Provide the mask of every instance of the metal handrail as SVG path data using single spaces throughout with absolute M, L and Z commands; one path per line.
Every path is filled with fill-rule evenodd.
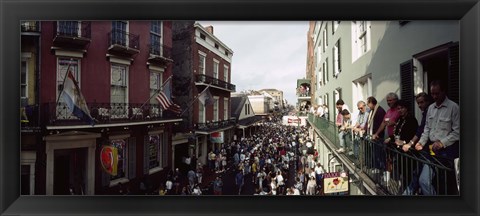
M 203 74 L 196 74 L 195 79 L 196 82 L 208 83 L 213 85 L 216 86 L 230 90 L 234 91 L 236 90 L 236 86 L 232 84 L 222 80 Z

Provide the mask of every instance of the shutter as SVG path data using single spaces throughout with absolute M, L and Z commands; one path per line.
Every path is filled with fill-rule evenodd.
M 342 57 L 341 52 L 341 42 L 339 38 L 338 43 L 338 47 L 337 45 L 338 53 L 338 69 L 340 73 L 341 71 L 341 55 Z
M 163 156 L 161 160 L 162 162 L 161 167 L 166 167 L 168 163 L 168 143 L 169 139 L 168 136 L 165 135 L 165 133 L 163 133 L 159 136 L 161 136 L 162 145 L 161 143 L 162 149 L 162 156 Z
M 401 89 L 401 93 L 400 98 L 408 103 L 410 111 L 413 112 L 414 108 L 414 90 L 413 85 L 414 87 L 413 72 L 413 61 L 412 59 L 400 64 L 400 69 Z
M 144 136 L 144 143 L 143 147 L 144 151 L 142 152 L 144 152 L 143 159 L 144 157 L 143 164 L 143 172 L 144 174 L 148 174 L 149 172 L 149 154 L 150 156 L 149 147 L 149 135 L 145 135 L 147 136 Z
M 449 58 L 448 65 L 449 69 L 448 74 L 448 80 L 449 78 L 447 91 L 448 98 L 458 104 L 459 104 L 459 50 L 459 44 L 460 43 L 456 42 L 449 47 L 448 58 Z
M 136 177 L 136 137 L 132 137 L 128 138 L 128 179 L 132 179 Z

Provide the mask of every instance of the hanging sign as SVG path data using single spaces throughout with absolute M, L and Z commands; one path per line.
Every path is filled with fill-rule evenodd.
M 348 190 L 349 184 L 349 180 L 348 176 L 339 172 L 333 172 L 331 173 L 324 173 L 323 178 L 324 176 L 324 192 L 325 194 L 343 192 L 347 192 Z
M 224 137 L 223 133 L 225 132 L 215 132 L 210 134 L 210 139 L 212 143 L 223 143 L 224 141 Z
M 100 153 L 100 158 L 102 167 L 105 172 L 109 174 L 114 176 L 117 175 L 118 157 L 118 149 L 112 146 L 103 146 Z

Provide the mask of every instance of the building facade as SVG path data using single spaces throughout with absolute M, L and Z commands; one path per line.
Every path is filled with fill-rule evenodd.
M 275 89 L 262 89 L 258 91 L 261 92 L 263 91 L 266 92 L 271 96 L 274 98 L 274 104 L 280 109 L 284 109 L 285 107 L 284 101 L 283 98 L 283 91 L 282 91 Z
M 139 183 L 147 178 L 154 183 L 151 187 L 157 187 L 170 164 L 172 128 L 174 123 L 183 121 L 168 110 L 162 110 L 154 96 L 163 88 L 162 83 L 172 75 L 172 59 L 171 55 L 172 37 L 172 23 L 168 21 L 39 21 L 40 27 L 38 53 L 35 76 L 29 77 L 35 85 L 27 88 L 37 88 L 39 94 L 29 100 L 38 107 L 37 135 L 35 139 L 22 131 L 22 147 L 34 146 L 35 157 L 34 194 L 58 195 L 74 193 L 87 195 L 100 194 L 116 194 L 121 183 L 133 191 L 138 189 Z M 63 88 L 68 70 L 70 72 L 84 98 L 94 123 L 90 124 L 73 115 L 65 98 Z M 117 147 L 119 158 L 115 173 L 108 174 L 102 166 L 101 150 L 108 146 Z M 32 45 L 28 42 L 22 40 L 22 50 L 27 51 Z
M 231 84 L 231 67 L 233 51 L 214 35 L 213 26 L 204 27 L 193 21 L 175 21 L 173 27 L 173 58 L 175 62 L 174 67 L 174 94 L 178 101 L 186 110 L 182 116 L 185 120 L 182 125 L 176 129 L 177 136 L 182 137 L 186 134 L 190 139 L 181 138 L 174 141 L 175 145 L 174 150 L 175 164 L 181 164 L 181 157 L 197 157 L 199 162 L 206 164 L 207 154 L 210 150 L 220 150 L 222 143 L 230 142 L 233 136 L 234 126 L 234 122 L 231 118 L 230 97 L 230 93 L 235 91 L 235 85 Z M 201 94 L 206 92 L 210 92 L 214 100 L 213 104 L 204 104 L 197 99 Z M 212 142 L 211 138 L 213 133 L 219 133 L 223 134 L 223 142 Z
M 421 92 L 429 93 L 429 82 L 438 79 L 445 81 L 448 85 L 448 97 L 458 103 L 459 97 L 459 58 L 458 54 L 459 34 L 459 21 L 317 21 L 311 28 L 309 32 L 313 32 L 315 72 L 318 78 L 318 86 L 315 90 L 315 103 L 320 104 L 327 104 L 330 114 L 328 119 L 316 118 L 312 114 L 309 118 L 311 139 L 315 141 L 315 146 L 319 151 L 325 166 L 334 171 L 348 171 L 353 182 L 358 182 L 351 187 L 350 194 L 398 194 L 393 188 L 403 188 L 391 185 L 388 180 L 371 177 L 366 177 L 367 173 L 358 171 L 360 162 L 353 159 L 349 152 L 345 154 L 340 154 L 335 151 L 339 146 L 336 136 L 337 130 L 334 123 L 337 110 L 334 105 L 338 99 L 342 99 L 352 110 L 356 110 L 357 102 L 361 100 L 365 101 L 370 96 L 374 96 L 382 107 L 388 109 L 385 97 L 389 92 L 394 92 L 402 99 L 408 101 L 419 123 L 421 119 L 421 112 L 415 102 L 415 95 Z M 381 190 L 375 184 L 383 186 Z M 352 115 L 357 116 L 358 110 Z

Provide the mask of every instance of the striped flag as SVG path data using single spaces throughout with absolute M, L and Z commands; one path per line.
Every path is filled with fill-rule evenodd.
M 180 106 L 174 103 L 173 102 L 171 99 L 171 79 L 169 79 L 165 85 L 164 83 L 164 89 L 156 96 L 156 100 L 157 99 L 164 110 L 169 110 L 173 112 L 178 114 L 182 111 Z
M 65 78 L 64 83 L 63 94 L 61 94 L 67 106 L 70 113 L 76 116 L 80 119 L 87 122 L 93 126 L 94 126 L 95 122 L 90 113 L 84 97 L 83 96 L 78 85 L 78 84 L 70 70 L 68 70 Z

